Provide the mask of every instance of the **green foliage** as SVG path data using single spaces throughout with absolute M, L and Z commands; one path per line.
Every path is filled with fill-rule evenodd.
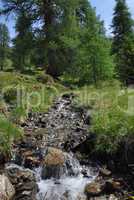
M 10 122 L 10 121 L 5 118 L 0 117 L 0 152 L 4 153 L 7 156 L 11 154 L 11 148 L 13 141 L 21 137 L 23 132 L 22 131 L 22 130 L 15 125 Z
M 9 42 L 10 40 L 9 33 L 8 29 L 6 25 L 1 23 L 0 26 L 0 69 L 2 70 L 4 69 L 7 62 L 9 50 Z
M 12 56 L 13 62 L 13 66 L 18 70 L 23 71 L 27 69 L 27 68 L 31 68 L 32 64 L 31 59 L 32 61 L 33 48 L 34 50 L 33 45 L 34 45 L 33 36 L 31 25 L 32 24 L 30 16 L 26 13 L 24 9 L 22 8 L 19 12 L 16 24 L 16 29 L 17 35 L 15 39 L 13 41 L 14 44 L 13 49 Z
M 12 121 L 17 124 L 18 124 L 25 121 L 25 120 L 27 116 L 27 111 L 24 107 L 18 106 L 20 107 L 17 107 L 11 111 L 10 116 L 11 121 Z
M 88 1 L 84 1 L 82 2 L 81 2 L 78 14 L 78 18 L 80 21 L 80 26 L 78 37 L 79 41 L 77 49 L 78 49 L 77 54 L 74 56 L 76 57 L 74 66 L 69 68 L 71 76 L 72 76 L 76 79 L 77 78 L 79 79 L 79 83 L 84 85 L 85 84 L 93 83 L 97 84 L 100 80 L 104 80 L 113 78 L 115 70 L 114 69 L 115 67 L 113 61 L 113 57 L 110 55 L 111 45 L 110 41 L 106 38 L 103 24 L 100 20 L 100 19 L 96 17 L 96 13 L 95 12 L 91 6 Z
M 105 153 L 113 153 L 117 151 L 123 139 L 129 137 L 129 136 L 134 134 L 134 125 L 133 104 L 133 100 L 134 92 L 133 88 L 132 90 L 121 87 L 121 84 L 117 81 L 111 82 L 113 81 L 109 82 L 100 83 L 98 88 L 93 87 L 95 86 L 86 87 L 82 88 L 78 93 L 79 94 L 77 104 L 81 105 L 88 108 L 90 107 L 91 111 L 92 119 L 91 124 L 90 131 L 97 135 L 94 151 L 97 151 Z M 132 102 L 130 103 L 130 102 L 131 97 L 132 98 Z M 132 103 L 132 107 L 130 107 L 131 103 Z
M 9 88 L 6 88 L 3 95 L 4 95 L 4 100 L 7 102 L 5 103 L 14 104 L 17 100 L 17 88 L 11 87 L 7 87 Z
M 104 24 L 96 15 L 95 11 L 88 0 L 56 0 L 48 2 L 47 0 L 31 0 L 21 1 L 16 5 L 14 1 L 3 0 L 4 2 L 4 8 L 11 9 L 11 11 L 14 4 L 16 8 L 15 11 L 17 15 L 17 19 L 16 28 L 17 36 L 14 41 L 13 55 L 14 65 L 17 69 L 21 69 L 23 70 L 29 66 L 33 67 L 34 66 L 44 67 L 47 73 L 55 78 L 68 73 L 72 78 L 78 79 L 79 83 L 83 84 L 88 83 L 96 83 L 100 80 L 105 80 L 114 76 L 114 69 L 113 58 L 110 53 L 111 44 L 105 35 Z M 37 27 L 35 21 L 39 19 L 42 26 Z M 6 9 L 4 9 L 5 13 Z
M 113 45 L 112 50 L 114 55 L 115 53 L 115 59 L 117 66 L 117 71 L 120 77 L 120 78 L 125 84 L 132 80 L 133 80 L 134 72 L 134 67 L 133 62 L 134 52 L 133 48 L 134 44 L 134 36 L 133 25 L 133 21 L 125 0 L 116 0 L 116 4 L 114 12 L 113 23 L 112 28 L 113 26 L 113 35 L 114 33 L 113 41 Z
M 90 35 L 89 35 L 86 43 L 83 48 L 84 51 L 82 53 L 82 63 L 80 64 L 80 68 L 78 72 L 78 74 L 80 78 L 80 82 L 83 84 L 93 84 L 91 83 L 97 84 L 99 81 L 111 79 L 114 77 L 115 73 L 115 67 L 114 65 L 112 56 L 110 56 L 110 45 L 109 41 L 105 38 L 101 36 L 92 37 L 92 39 L 90 39 Z
M 40 83 L 47 84 L 53 84 L 54 83 L 53 78 L 49 75 L 48 75 L 44 73 L 46 72 L 42 73 L 36 76 L 38 77 L 36 77 L 37 81 L 39 81 Z
M 14 110 L 15 114 L 13 118 L 14 118 L 15 121 L 15 117 L 17 119 L 16 115 L 20 115 L 20 118 L 25 118 L 25 114 L 26 112 L 26 115 L 29 110 L 34 111 L 44 112 L 48 110 L 52 104 L 54 99 L 55 98 L 65 90 L 64 86 L 63 86 L 57 82 L 52 81 L 51 77 L 50 78 L 47 74 L 45 78 L 45 72 L 44 71 L 40 72 L 35 72 L 35 75 L 31 75 L 31 76 L 27 75 L 23 75 L 18 73 L 12 73 L 6 72 L 0 73 L 0 79 L 1 81 L 0 90 L 3 95 L 4 96 L 7 103 L 10 104 L 18 110 Z M 44 73 L 45 81 L 49 81 L 46 84 L 42 83 L 37 80 L 37 77 Z M 16 97 L 18 97 L 17 100 L 19 101 L 16 101 Z M 52 82 L 50 83 L 51 80 Z

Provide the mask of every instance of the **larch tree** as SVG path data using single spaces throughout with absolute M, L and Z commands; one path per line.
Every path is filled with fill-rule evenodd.
M 112 51 L 115 56 L 115 58 L 117 66 L 117 71 L 121 80 L 126 84 L 133 80 L 134 81 L 134 36 L 134 24 L 129 10 L 126 3 L 126 0 L 116 0 L 116 5 L 114 11 L 113 21 L 112 25 L 113 29 L 113 40 Z
M 3 70 L 8 56 L 9 48 L 9 44 L 10 40 L 9 33 L 8 29 L 6 25 L 1 23 L 0 26 L 0 69 Z
M 81 84 L 85 84 L 93 83 L 97 84 L 99 81 L 108 79 L 113 77 L 114 73 L 114 65 L 112 56 L 110 54 L 110 50 L 111 46 L 109 40 L 106 38 L 104 26 L 102 21 L 100 21 L 99 17 L 96 16 L 96 12 L 95 11 L 92 7 L 88 0 L 82 0 L 84 1 L 80 1 L 80 7 L 78 11 L 78 15 L 80 27 L 80 43 L 78 61 L 77 67 L 77 71 L 76 76 L 80 78 L 79 79 Z
M 16 30 L 17 35 L 13 40 L 13 64 L 16 69 L 22 71 L 24 70 L 32 64 L 31 61 L 32 54 L 33 48 L 34 43 L 33 42 L 32 24 L 30 16 L 22 8 L 19 12 L 15 28 Z

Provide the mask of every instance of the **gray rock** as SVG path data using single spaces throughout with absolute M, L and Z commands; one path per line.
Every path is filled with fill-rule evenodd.
M 61 150 L 54 148 L 48 148 L 48 149 L 47 153 L 44 159 L 42 174 L 42 178 L 44 179 L 48 179 L 52 177 L 55 178 L 60 178 L 61 175 L 63 175 L 65 159 L 64 154 Z
M 4 199 L 9 200 L 13 200 L 13 198 L 15 194 L 15 189 L 13 185 L 11 183 L 7 176 L 3 175 L 0 175 L 0 200 L 6 200 Z
M 16 192 L 15 196 L 13 200 L 36 200 L 36 195 L 38 191 L 38 187 L 37 186 L 35 177 L 32 171 L 28 170 L 24 170 L 19 167 L 15 166 L 11 166 L 6 169 L 6 172 L 12 184 L 14 185 Z
M 98 182 L 92 182 L 94 183 L 90 183 L 86 185 L 85 189 L 85 193 L 89 199 L 90 196 L 91 197 L 98 196 L 102 193 L 104 189 L 104 185 L 103 185 Z

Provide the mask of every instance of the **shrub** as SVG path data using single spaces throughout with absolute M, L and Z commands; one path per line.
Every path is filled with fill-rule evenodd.
M 7 106 L 6 103 L 2 100 L 0 100 L 0 113 L 5 114 L 6 114 L 8 109 L 7 110 Z
M 91 129 L 97 136 L 96 149 L 105 152 L 116 152 L 120 144 L 124 137 L 128 137 L 129 135 L 134 133 L 134 116 L 127 112 L 128 104 L 128 98 L 129 98 L 128 94 L 124 95 L 118 95 L 121 94 L 121 90 L 122 89 L 118 90 L 114 87 L 112 88 L 107 88 L 107 90 L 105 90 L 105 94 L 102 95 L 99 106 L 94 111 L 92 117 L 92 125 Z
M 23 107 L 16 107 L 15 110 L 14 108 L 10 114 L 10 118 L 14 123 L 18 124 L 22 122 L 24 122 L 25 118 L 26 120 L 27 114 L 27 110 Z
M 134 134 L 134 117 L 133 108 L 129 108 L 130 104 L 129 100 L 129 96 L 131 93 L 131 97 L 134 97 L 134 90 L 127 89 L 122 87 L 118 81 L 114 81 L 116 82 L 107 82 L 100 84 L 99 88 L 91 87 L 86 87 L 78 92 L 81 94 L 79 95 L 78 102 L 82 105 L 92 109 L 91 116 L 92 114 L 92 119 L 90 128 L 89 128 L 91 132 L 92 132 L 97 135 L 96 140 L 95 147 L 94 151 L 113 153 L 117 151 L 120 146 L 121 142 L 126 138 Z M 133 98 L 132 100 L 131 104 L 133 102 Z M 85 94 L 85 99 L 84 97 Z
M 4 92 L 4 100 L 7 102 L 5 103 L 14 104 L 12 103 L 16 102 L 17 98 L 17 88 L 13 87 L 11 87 L 7 88 Z
M 41 73 L 43 74 L 38 74 L 36 78 L 38 82 L 39 81 L 40 83 L 47 84 L 53 84 L 54 82 L 52 77 L 51 76 L 44 73 L 45 74 Z
M 11 153 L 11 148 L 14 138 L 15 140 L 22 136 L 22 130 L 19 128 L 14 124 L 13 124 L 8 120 L 6 118 L 0 117 L 0 152 L 7 156 L 9 156 Z

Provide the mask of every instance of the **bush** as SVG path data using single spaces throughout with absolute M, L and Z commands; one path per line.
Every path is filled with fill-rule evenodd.
M 94 111 L 92 117 L 92 125 L 91 129 L 97 136 L 96 149 L 105 152 L 115 152 L 117 151 L 120 144 L 124 137 L 128 137 L 129 135 L 134 133 L 134 116 L 127 112 L 128 106 L 128 97 L 129 99 L 128 93 L 121 95 L 121 90 L 122 89 L 118 90 L 115 87 L 111 88 L 107 88 L 101 98 L 99 106 Z
M 17 88 L 9 87 L 9 89 L 8 87 L 4 93 L 4 100 L 7 102 L 5 103 L 14 104 L 12 103 L 16 102 L 17 98 Z
M 118 81 L 113 82 L 101 83 L 99 88 L 91 87 L 87 87 L 83 89 L 81 89 L 79 93 L 80 93 L 78 100 L 79 103 L 84 106 L 89 107 L 90 106 L 92 110 L 92 119 L 91 123 L 90 132 L 93 132 L 97 137 L 94 151 L 96 151 L 108 153 L 113 153 L 117 151 L 120 146 L 121 142 L 126 138 L 134 134 L 134 114 L 130 111 L 134 108 L 129 108 L 130 105 L 128 104 L 129 100 L 129 96 L 130 94 L 134 96 L 134 90 L 127 89 L 122 87 Z M 85 94 L 85 99 L 84 97 Z
M 9 156 L 11 153 L 11 148 L 14 138 L 15 140 L 22 136 L 22 130 L 15 125 L 13 124 L 8 120 L 6 118 L 0 117 L 0 153 L 2 153 L 7 156 Z
M 25 108 L 21 107 L 16 107 L 15 110 L 14 108 L 10 114 L 10 118 L 14 123 L 18 124 L 24 122 L 27 116 L 27 110 Z
M 37 78 L 37 81 L 41 82 L 39 83 L 48 84 L 53 84 L 54 82 L 52 77 L 51 76 L 44 73 L 45 74 L 41 74 L 37 75 L 36 80 Z
M 8 109 L 7 110 L 7 106 L 6 103 L 2 100 L 0 100 L 0 113 L 5 114 L 6 114 Z

